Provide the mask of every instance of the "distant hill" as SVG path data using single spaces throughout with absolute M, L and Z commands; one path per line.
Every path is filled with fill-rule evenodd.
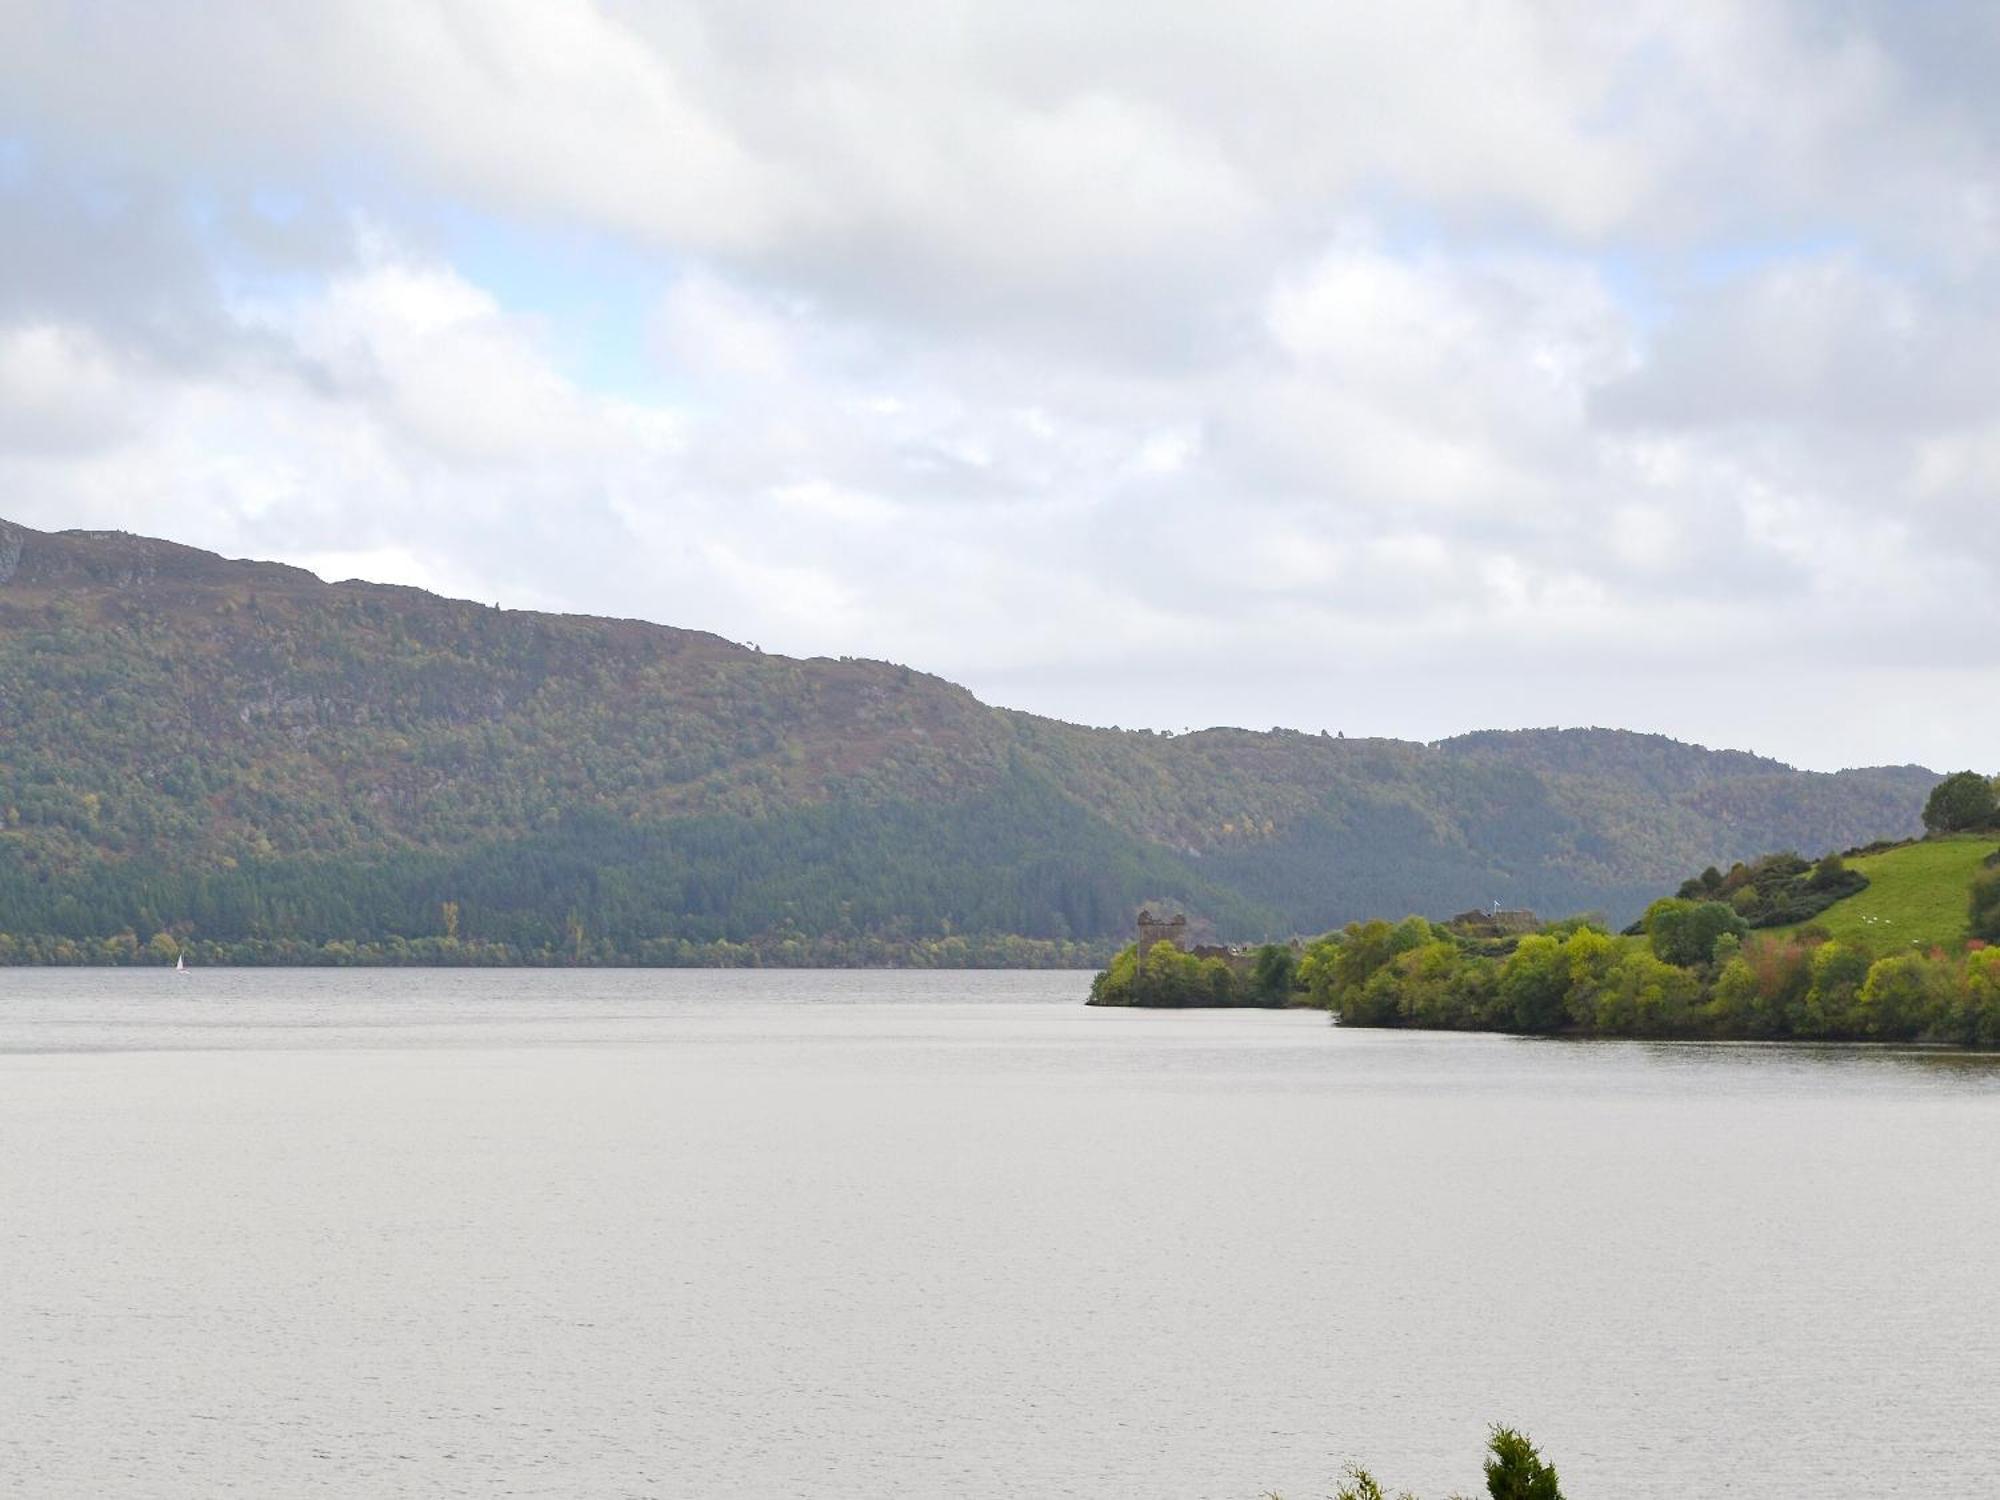
M 1597 908 L 1622 922 L 1683 871 L 1776 848 L 1823 849 L 1912 834 L 1934 773 L 1912 766 L 1821 774 L 1645 735 L 1598 729 L 1477 733 L 1431 745 L 1225 728 L 1178 736 L 1081 727 L 986 705 L 947 681 L 889 662 L 771 656 L 700 632 L 631 621 L 501 610 L 405 588 L 343 582 L 120 533 L 35 531 L 0 521 L 0 925 L 17 955 L 105 957 L 104 939 L 143 944 L 156 932 L 232 948 L 234 957 L 305 957 L 325 943 L 373 944 L 377 957 L 510 956 L 537 960 L 1044 961 L 1100 956 L 1143 901 L 1184 906 L 1202 928 L 1235 939 L 1315 931 L 1376 912 L 1448 913 L 1491 900 L 1550 913 Z

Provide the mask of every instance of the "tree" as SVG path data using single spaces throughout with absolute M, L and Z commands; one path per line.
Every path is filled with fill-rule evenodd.
M 1970 889 L 1969 922 L 1971 936 L 1990 942 L 2000 942 L 2000 866 L 1982 870 L 1975 878 Z
M 1288 1002 L 1292 994 L 1297 957 L 1288 945 L 1265 944 L 1256 951 L 1251 978 L 1253 991 L 1261 1004 L 1282 1005 Z
M 1524 937 L 1502 967 L 1498 991 L 1500 1005 L 1516 1030 L 1532 1033 L 1553 1032 L 1565 1022 L 1571 978 L 1569 958 L 1563 943 L 1552 937 L 1537 934 Z
M 1344 1024 L 1385 1024 L 1384 1019 L 1362 1020 L 1352 1009 L 1375 974 L 1399 955 L 1438 939 L 1442 934 L 1422 917 L 1411 916 L 1394 925 L 1379 919 L 1348 924 L 1340 933 L 1327 935 L 1310 946 L 1307 986 L 1313 1004 L 1339 1012 Z
M 1728 903 L 1717 901 L 1691 902 L 1668 897 L 1650 905 L 1642 922 L 1655 956 L 1687 969 L 1707 965 L 1714 957 L 1717 941 L 1727 933 L 1741 937 L 1749 931 L 1748 924 Z
M 1489 1440 L 1489 1456 L 1484 1467 L 1488 1493 L 1492 1500 L 1563 1500 L 1556 1470 L 1542 1461 L 1534 1445 L 1525 1434 L 1503 1426 L 1495 1426 Z
M 1811 961 L 1811 988 L 1807 997 L 1802 1034 L 1838 1038 L 1852 1035 L 1858 1024 L 1856 1013 L 1857 1001 L 1873 961 L 1868 949 L 1850 941 L 1828 941 L 1814 950 Z
M 2000 799 L 1996 799 L 1993 783 L 1979 773 L 1967 770 L 1948 776 L 1933 788 L 1922 815 L 1925 826 L 1932 834 L 1974 830 L 1989 827 L 2000 821 Z
M 1887 957 L 1873 964 L 1858 998 L 1858 1016 L 1867 1035 L 1884 1040 L 1909 1040 L 1924 1034 L 1940 1021 L 1951 1003 L 1951 966 L 1942 960 L 1914 953 Z

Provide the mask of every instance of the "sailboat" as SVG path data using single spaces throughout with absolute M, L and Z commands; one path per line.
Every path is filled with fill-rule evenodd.
M 175 972 L 183 974 L 187 972 L 183 954 L 176 954 Z

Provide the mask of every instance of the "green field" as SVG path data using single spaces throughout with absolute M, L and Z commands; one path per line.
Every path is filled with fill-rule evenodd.
M 1988 834 L 1931 839 L 1848 861 L 1849 867 L 1869 877 L 1869 888 L 1832 906 L 1804 925 L 1820 926 L 1837 938 L 1863 941 L 1880 956 L 1904 948 L 1957 944 L 1967 936 L 1969 886 L 1985 858 L 2000 846 L 2000 841 Z

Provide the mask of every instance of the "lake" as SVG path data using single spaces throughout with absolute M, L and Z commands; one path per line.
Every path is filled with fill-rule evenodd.
M 981 973 L 0 970 L 0 1490 L 49 1496 L 1131 1497 L 1135 1500 L 1318 1500 L 1350 1456 L 1430 1500 L 1476 1490 L 1486 1423 L 1522 1425 L 1560 1465 L 1571 1500 L 1974 1495 L 2000 1491 L 2000 1060 L 1911 1051 L 1605 1042 L 1337 1031 L 1318 1013 L 1090 1011 L 1085 974 Z

